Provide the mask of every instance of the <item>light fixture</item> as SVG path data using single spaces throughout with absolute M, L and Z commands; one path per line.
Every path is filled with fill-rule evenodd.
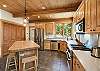
M 26 24 L 23 24 L 23 26 L 26 26 Z
M 43 6 L 42 9 L 46 9 L 47 8 Z
M 40 16 L 37 17 L 40 18 Z
M 52 17 L 50 14 L 50 19 Z
M 28 19 L 29 21 L 29 17 L 26 16 L 27 11 L 26 8 L 26 0 L 25 1 L 25 5 L 24 16 L 25 16 L 24 19 L 24 24 L 28 24 L 29 23 Z
M 7 5 L 2 5 L 3 7 L 7 7 Z

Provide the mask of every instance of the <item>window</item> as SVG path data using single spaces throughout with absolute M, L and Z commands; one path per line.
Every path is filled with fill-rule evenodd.
M 72 24 L 64 24 L 64 35 L 69 36 L 71 36 Z
M 71 36 L 72 24 L 67 24 L 63 23 L 65 24 L 56 24 L 56 34 L 59 35 Z
M 56 24 L 56 34 L 63 35 L 63 24 Z

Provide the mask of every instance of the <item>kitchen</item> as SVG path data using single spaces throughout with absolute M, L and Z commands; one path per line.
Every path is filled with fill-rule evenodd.
M 10 0 L 0 0 L 0 71 L 24 71 L 25 69 L 29 71 L 100 71 L 100 19 L 100 9 L 99 11 L 100 5 L 100 0 L 53 0 L 53 3 L 52 0 L 29 0 L 31 1 L 25 0 L 14 0 L 16 1 Z M 33 62 L 34 64 L 31 63 Z

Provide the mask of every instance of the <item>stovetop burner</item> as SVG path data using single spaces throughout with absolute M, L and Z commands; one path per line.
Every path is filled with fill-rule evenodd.
M 87 48 L 85 47 L 87 46 L 81 45 L 75 45 L 71 44 L 71 48 L 74 50 L 80 50 L 91 51 L 91 49 Z

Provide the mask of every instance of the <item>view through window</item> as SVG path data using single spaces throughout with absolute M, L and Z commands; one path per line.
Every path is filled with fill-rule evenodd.
M 71 36 L 72 26 L 72 24 L 56 24 L 56 34 L 59 35 Z

